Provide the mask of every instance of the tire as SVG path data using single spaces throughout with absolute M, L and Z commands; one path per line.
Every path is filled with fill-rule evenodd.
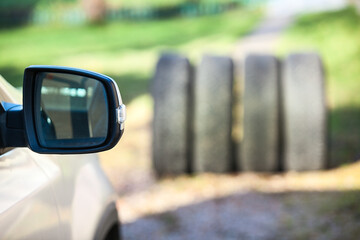
M 188 172 L 190 165 L 189 161 L 190 153 L 190 146 L 188 141 L 189 135 L 189 106 L 191 99 L 189 90 L 192 77 L 192 70 L 188 59 L 174 54 L 167 54 L 160 57 L 157 65 L 152 87 L 152 93 L 154 101 L 153 140 L 153 166 L 155 171 L 158 176 L 183 174 Z
M 122 240 L 121 225 L 120 223 L 117 225 L 112 226 L 112 227 L 109 231 L 106 236 L 103 240 Z
M 285 150 L 285 155 L 284 166 L 287 171 L 299 171 L 318 170 L 323 169 L 327 166 L 326 159 L 327 145 L 326 147 L 327 127 L 327 117 L 325 99 L 323 65 L 319 56 L 313 53 L 306 53 L 304 54 L 293 54 L 287 57 L 284 64 L 283 92 L 284 102 L 284 122 L 285 128 L 284 132 Z
M 233 68 L 233 63 L 231 59 L 227 57 L 208 56 L 204 56 L 197 70 L 194 86 L 194 155 L 193 168 L 195 172 L 208 172 L 223 173 L 231 170 L 233 155 L 232 157 L 231 142 L 232 106 Z
M 118 212 L 117 210 L 114 202 L 111 202 L 105 209 L 103 214 L 100 219 L 96 229 L 95 232 L 93 239 L 98 240 L 121 240 L 122 238 L 121 228 L 121 224 L 118 217 Z
M 247 171 L 272 172 L 279 170 L 280 152 L 280 131 L 279 127 L 280 115 L 279 89 L 280 81 L 280 63 L 275 57 L 267 55 L 248 55 L 245 60 L 243 74 L 244 84 L 243 105 L 244 109 L 243 130 L 243 139 L 241 151 L 241 156 L 238 163 L 242 170 Z

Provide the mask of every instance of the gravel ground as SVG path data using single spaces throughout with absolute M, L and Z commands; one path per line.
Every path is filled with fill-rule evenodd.
M 328 240 L 335 239 L 360 239 L 360 220 L 358 215 L 333 205 L 334 199 L 338 200 L 350 193 L 338 192 L 297 192 L 268 194 L 256 192 L 247 193 L 238 193 L 230 196 L 213 199 L 179 208 L 175 210 L 146 216 L 123 225 L 123 233 L 124 239 L 168 239 L 172 240 L 183 239 L 204 239 L 211 240 L 226 239 L 230 240 L 241 239 L 261 240 L 278 239 L 311 239 Z M 360 194 L 357 190 L 356 197 L 360 201 Z
M 171 240 L 190 239 L 206 239 L 211 240 L 222 239 L 226 239 L 230 240 L 235 239 L 274 239 L 277 235 L 277 231 L 281 226 L 279 221 L 275 220 L 281 218 L 284 208 L 282 202 L 277 200 L 275 196 L 271 196 L 253 192 L 251 193 L 236 194 L 231 196 L 213 199 L 179 208 L 176 210 L 149 216 L 124 225 L 123 232 L 125 239 L 167 239 Z

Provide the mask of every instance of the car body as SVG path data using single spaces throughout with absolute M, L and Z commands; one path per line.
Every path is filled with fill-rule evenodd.
M 55 154 L 42 154 L 36 153 L 25 147 L 1 148 L 0 163 L 0 239 L 120 239 L 120 225 L 116 205 L 116 195 L 110 183 L 101 168 L 96 154 L 69 154 L 65 155 Z M 21 104 L 21 93 L 10 85 L 0 75 L 0 101 L 10 103 Z

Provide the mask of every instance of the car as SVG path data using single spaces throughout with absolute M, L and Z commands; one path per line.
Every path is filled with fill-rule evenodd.
M 21 93 L 0 77 L 0 179 L 0 239 L 121 239 L 120 223 L 116 206 L 116 195 L 110 183 L 101 168 L 97 156 L 93 153 L 110 149 L 115 146 L 123 134 L 126 112 L 116 83 L 109 77 L 93 72 L 74 68 L 54 66 L 30 66 L 24 70 L 23 99 L 21 106 Z

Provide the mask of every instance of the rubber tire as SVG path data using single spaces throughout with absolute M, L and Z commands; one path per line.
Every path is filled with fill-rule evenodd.
M 319 170 L 324 169 L 327 165 L 326 157 L 327 149 L 326 139 L 327 137 L 327 114 L 324 88 L 325 84 L 323 65 L 319 56 L 314 53 L 292 54 L 285 60 L 284 66 L 283 91 L 284 103 L 283 107 L 285 128 L 284 132 L 285 152 L 284 166 L 287 171 L 300 171 Z
M 190 165 L 189 158 L 191 157 L 189 141 L 189 107 L 191 99 L 190 92 L 190 85 L 192 77 L 192 68 L 187 58 L 173 54 L 166 54 L 161 56 L 157 64 L 155 75 L 152 84 L 152 93 L 154 101 L 153 139 L 153 167 L 156 173 L 159 177 L 167 175 L 176 175 L 189 172 Z
M 243 132 L 243 139 L 241 151 L 240 163 L 238 163 L 243 171 L 271 172 L 279 170 L 280 152 L 280 131 L 279 127 L 280 115 L 280 93 L 279 89 L 281 72 L 280 67 L 280 63 L 277 58 L 269 55 L 249 55 L 245 58 L 244 69 L 244 84 L 243 105 L 244 109 Z
M 193 168 L 195 172 L 212 172 L 219 173 L 230 172 L 233 159 L 231 147 L 232 102 L 233 72 L 234 71 L 233 62 L 229 57 L 224 57 L 205 55 L 197 69 L 194 87 L 194 155 Z

